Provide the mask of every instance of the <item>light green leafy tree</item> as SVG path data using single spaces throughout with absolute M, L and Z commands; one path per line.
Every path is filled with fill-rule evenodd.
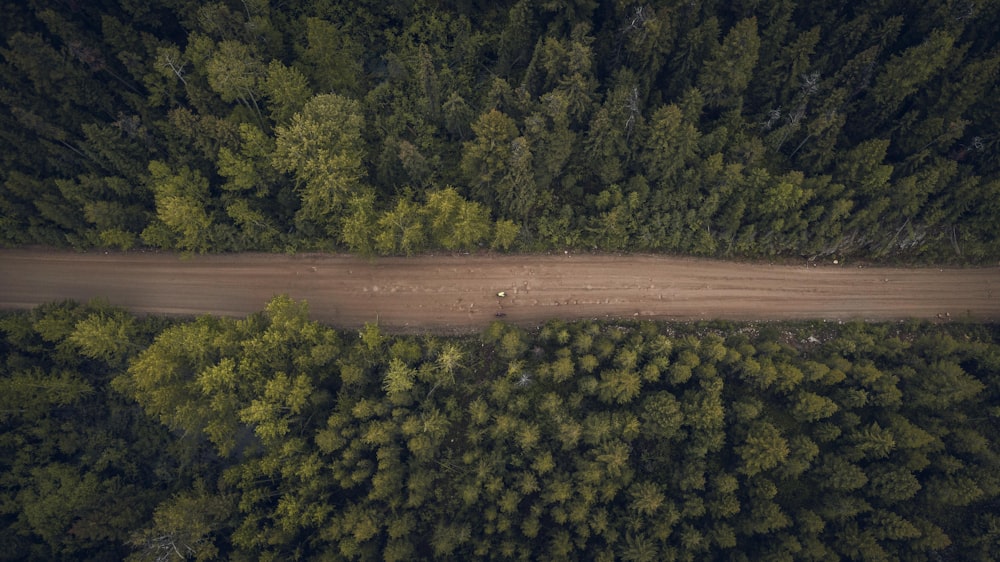
M 515 222 L 507 219 L 501 219 L 495 223 L 493 231 L 493 236 L 491 244 L 491 248 L 497 250 L 510 250 L 516 241 L 521 229 Z
M 340 231 L 336 223 L 343 213 L 343 208 L 353 194 L 361 188 L 365 172 L 362 164 L 363 144 L 361 137 L 363 122 L 359 104 L 354 100 L 335 94 L 321 94 L 310 99 L 299 113 L 295 114 L 289 123 L 276 128 L 276 147 L 272 163 L 277 170 L 290 173 L 294 176 L 302 205 L 295 216 L 298 226 L 339 238 Z
M 448 250 L 471 249 L 488 238 L 490 231 L 489 211 L 479 203 L 464 200 L 454 188 L 449 187 L 428 194 L 427 201 L 421 210 L 425 217 L 431 242 Z
M 251 401 L 250 405 L 242 409 L 239 414 L 240 420 L 254 427 L 254 431 L 266 443 L 272 443 L 280 440 L 289 432 L 291 420 L 302 413 L 313 391 L 312 381 L 308 375 L 300 374 L 293 377 L 281 372 L 271 376 L 264 386 L 263 392 Z
M 408 392 L 414 388 L 416 371 L 398 357 L 393 357 L 390 361 L 383 379 L 383 388 L 390 397 L 400 394 Z
M 379 217 L 375 205 L 375 193 L 369 188 L 363 187 L 351 196 L 347 201 L 345 213 L 341 226 L 340 239 L 353 252 L 363 255 L 373 255 L 376 251 L 377 224 Z
M 277 60 L 273 60 L 267 65 L 266 74 L 261 81 L 261 88 L 268 101 L 268 110 L 272 121 L 277 124 L 287 123 L 293 116 L 301 110 L 313 93 L 305 76 L 293 67 L 287 67 Z
M 175 174 L 164 162 L 153 161 L 148 165 L 151 176 L 151 186 L 155 196 L 158 223 L 151 224 L 143 233 L 142 237 L 147 243 L 166 248 L 174 248 L 187 252 L 207 252 L 212 246 L 212 218 L 209 214 L 209 188 L 207 179 L 199 172 L 183 166 Z
M 112 365 L 121 365 L 136 347 L 134 341 L 137 336 L 134 318 L 126 313 L 120 311 L 106 314 L 102 313 L 94 313 L 77 323 L 72 334 L 67 339 L 78 347 L 84 355 L 96 359 L 100 359 Z
M 384 212 L 378 220 L 375 241 L 375 247 L 381 254 L 394 254 L 401 253 L 410 255 L 423 249 L 427 243 L 427 235 L 424 220 L 420 213 L 421 207 L 416 203 L 405 198 L 400 198 L 395 207 Z
M 229 40 L 220 42 L 206 65 L 206 70 L 210 86 L 226 102 L 238 101 L 255 115 L 259 121 L 263 122 L 263 113 L 261 107 L 262 94 L 260 85 L 267 69 L 249 46 L 239 41 Z

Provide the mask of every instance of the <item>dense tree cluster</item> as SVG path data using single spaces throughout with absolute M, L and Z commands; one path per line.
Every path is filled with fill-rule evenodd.
M 662 251 L 722 256 L 857 254 L 875 258 L 976 261 L 1000 257 L 1000 97 L 995 29 L 1000 28 L 1000 3 L 943 0 L 874 2 L 769 0 L 765 2 L 453 1 L 172 0 L 67 2 L 4 0 L 0 53 L 0 239 L 6 244 L 128 248 L 143 245 L 193 252 L 257 250 L 342 249 L 366 253 L 413 253 L 432 248 L 530 250 L 568 247 Z
M 790 560 L 984 560 L 1000 558 L 1000 336 L 995 326 L 903 324 L 601 324 L 551 322 L 532 332 L 500 323 L 469 337 L 389 336 L 370 324 L 358 333 L 337 332 L 309 320 L 306 305 L 279 296 L 258 314 L 239 320 L 204 317 L 188 321 L 140 319 L 98 303 L 53 305 L 0 318 L 0 528 L 3 559 L 261 559 Z

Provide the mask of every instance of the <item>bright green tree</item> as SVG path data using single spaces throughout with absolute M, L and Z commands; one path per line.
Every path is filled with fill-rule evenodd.
M 310 99 L 288 124 L 276 128 L 276 147 L 272 161 L 277 170 L 291 173 L 296 181 L 301 204 L 295 218 L 299 226 L 339 238 L 339 231 L 336 224 L 352 194 L 359 190 L 365 173 L 362 163 L 363 144 L 361 137 L 363 121 L 358 102 L 336 94 L 320 94 Z
M 209 213 L 209 187 L 207 179 L 198 172 L 184 166 L 175 173 L 164 162 L 154 161 L 149 164 L 151 179 L 151 187 L 155 195 L 158 222 L 151 225 L 144 230 L 142 236 L 147 243 L 166 248 L 174 248 L 187 252 L 207 252 L 212 246 L 212 228 L 213 220 Z

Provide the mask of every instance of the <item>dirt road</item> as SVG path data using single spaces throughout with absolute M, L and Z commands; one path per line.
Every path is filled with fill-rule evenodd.
M 777 266 L 655 256 L 566 255 L 496 256 L 433 256 L 369 259 L 334 255 L 274 255 L 248 254 L 194 257 L 185 261 L 172 254 L 140 253 L 117 254 L 56 252 L 43 250 L 0 250 L 0 308 L 29 308 L 48 301 L 69 298 L 84 301 L 98 296 L 140 313 L 245 315 L 260 310 L 273 295 L 284 293 L 309 302 L 312 317 L 337 327 L 352 328 L 377 320 L 382 327 L 399 332 L 462 332 L 482 328 L 502 312 L 506 321 L 531 327 L 551 318 L 744 319 L 850 319 L 887 320 L 907 317 L 1000 320 L 1000 268 L 950 269 L 861 268 L 851 265 Z

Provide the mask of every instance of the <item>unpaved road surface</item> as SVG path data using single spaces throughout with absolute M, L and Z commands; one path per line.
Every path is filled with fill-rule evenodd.
M 376 321 L 391 331 L 453 333 L 481 329 L 502 312 L 504 321 L 532 327 L 548 319 L 627 318 L 686 320 L 719 318 L 743 320 L 798 319 L 845 319 L 888 320 L 908 317 L 1000 321 L 1000 268 L 913 269 L 823 265 L 767 265 L 655 256 L 574 255 L 460 256 L 450 255 L 369 259 L 348 256 L 308 254 L 294 256 L 253 254 L 198 256 L 188 259 L 161 253 L 73 253 L 44 250 L 0 250 L 0 308 L 24 309 L 61 298 L 83 301 L 98 297 L 140 313 L 245 315 L 261 310 L 272 296 L 283 293 L 309 302 L 311 317 L 337 327 L 352 328 Z

